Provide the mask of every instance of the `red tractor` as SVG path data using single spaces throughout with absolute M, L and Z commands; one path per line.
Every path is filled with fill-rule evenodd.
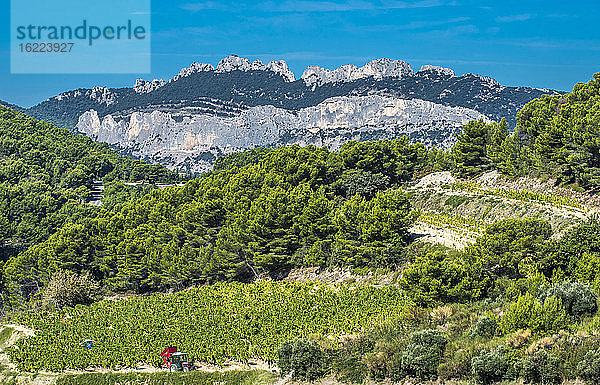
M 162 352 L 161 355 L 164 364 L 171 372 L 180 371 L 186 372 L 195 369 L 194 363 L 189 360 L 187 353 L 177 352 L 177 347 L 169 347 Z

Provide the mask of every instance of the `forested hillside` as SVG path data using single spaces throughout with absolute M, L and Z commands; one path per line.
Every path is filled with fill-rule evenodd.
M 272 273 L 297 266 L 389 266 L 401 262 L 401 251 L 408 241 L 408 228 L 414 219 L 409 202 L 399 186 L 431 171 L 450 170 L 460 176 L 468 177 L 494 168 L 509 175 L 550 175 L 562 183 L 573 183 L 586 188 L 597 186 L 595 176 L 599 166 L 594 145 L 599 123 L 594 120 L 599 103 L 600 74 L 587 84 L 577 84 L 572 94 L 544 98 L 529 103 L 519 114 L 519 124 L 512 135 L 504 121 L 490 124 L 475 121 L 466 125 L 455 146 L 447 153 L 409 142 L 405 137 L 396 140 L 360 143 L 348 142 L 336 153 L 323 148 L 293 146 L 269 150 L 258 149 L 221 158 L 212 172 L 190 182 L 184 188 L 155 191 L 138 200 L 128 202 L 118 210 L 106 210 L 96 215 L 85 215 L 64 227 L 47 242 L 31 248 L 8 262 L 5 269 L 5 281 L 13 294 L 24 281 L 43 286 L 55 271 L 66 269 L 79 274 L 87 271 L 112 290 L 142 292 L 226 279 L 248 279 L 262 272 Z M 75 199 L 87 193 L 86 186 L 95 178 L 134 180 L 168 178 L 172 176 L 163 169 L 119 157 L 102 145 L 93 145 L 89 140 L 40 124 L 59 132 L 71 141 L 61 146 L 60 156 L 43 157 L 37 169 L 31 161 L 23 169 L 45 170 L 47 182 L 67 190 Z M 22 138 L 3 137 L 5 152 L 10 156 L 4 164 L 7 169 L 18 169 L 18 161 L 53 153 L 61 139 L 48 144 L 26 130 L 16 130 Z M 57 227 L 35 221 L 44 231 L 31 230 L 42 240 Z M 35 125 L 35 121 L 5 109 L 7 114 L 22 120 L 13 124 Z M 92 147 L 95 151 L 81 151 L 71 142 Z M 11 150 L 11 139 L 27 150 Z M 33 150 L 26 147 L 32 140 L 37 144 Z M 27 231 L 17 227 L 15 234 Z
M 32 280 L 43 286 L 57 270 L 65 269 L 80 274 L 88 272 L 112 290 L 142 292 L 186 287 L 190 284 L 235 279 L 249 280 L 262 273 L 275 273 L 296 266 L 387 266 L 398 263 L 408 242 L 408 228 L 415 218 L 406 195 L 397 187 L 426 166 L 428 153 L 424 146 L 410 144 L 404 139 L 367 143 L 349 142 L 338 154 L 323 148 L 293 146 L 269 151 L 257 150 L 254 155 L 245 155 L 246 164 L 236 157 L 226 158 L 218 164 L 220 170 L 189 182 L 183 187 L 154 191 L 140 199 L 129 201 L 119 210 L 109 210 L 64 226 L 46 242 L 35 246 L 8 261 L 5 268 L 5 279 L 11 293 L 23 292 L 21 285 Z
M 2 106 L 10 108 L 16 111 L 22 112 L 24 110 L 22 107 L 0 100 L 0 106 Z
M 18 251 L 45 240 L 67 221 L 75 221 L 79 218 L 93 216 L 96 209 L 87 205 L 82 205 L 90 196 L 92 184 L 96 180 L 112 187 L 108 191 L 118 190 L 117 182 L 144 180 L 155 182 L 177 181 L 180 176 L 158 165 L 153 165 L 120 156 L 106 145 L 97 143 L 83 136 L 73 134 L 68 131 L 26 116 L 13 110 L 0 106 L 0 259 L 4 259 Z

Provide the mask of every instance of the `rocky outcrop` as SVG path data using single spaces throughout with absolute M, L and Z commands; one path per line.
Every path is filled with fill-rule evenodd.
M 133 88 L 136 93 L 140 94 L 147 93 L 151 92 L 160 87 L 161 87 L 167 83 L 162 79 L 155 79 L 151 81 L 146 81 L 142 79 L 136 79 L 136 81 Z
M 468 121 L 474 119 L 488 119 L 476 111 L 460 107 L 451 107 L 416 99 L 410 100 L 372 95 L 373 96 L 338 97 L 329 99 L 315 106 L 302 109 L 295 112 L 270 106 L 260 106 L 249 108 L 232 117 L 222 117 L 209 114 L 172 113 L 156 111 L 150 113 L 134 112 L 127 116 L 118 118 L 108 115 L 101 119 L 95 110 L 87 111 L 79 119 L 77 130 L 99 141 L 106 142 L 138 157 L 162 163 L 173 169 L 187 168 L 196 172 L 209 170 L 218 155 L 258 147 L 267 147 L 296 144 L 305 145 L 326 146 L 336 151 L 348 140 L 368 140 L 391 139 L 404 135 L 416 138 L 428 145 L 449 146 L 454 140 L 454 134 Z
M 194 62 L 188 67 L 181 69 L 179 73 L 173 79 L 169 80 L 175 82 L 181 78 L 189 76 L 194 73 L 203 72 L 214 71 L 214 67 L 210 64 Z
M 107 106 L 114 104 L 117 100 L 117 94 L 112 90 L 108 88 L 96 86 L 91 89 L 80 89 L 59 94 L 50 100 L 64 101 L 70 99 L 75 99 L 79 97 L 83 97 L 88 99 L 99 104 Z
M 286 61 L 282 60 L 275 60 L 277 61 L 272 61 L 267 65 L 267 69 L 273 72 L 282 76 L 286 82 L 293 82 L 296 80 L 293 72 L 289 70 L 288 66 Z
M 346 65 L 330 70 L 315 66 L 307 68 L 300 79 L 296 79 L 284 60 L 271 61 L 267 64 L 231 55 L 221 60 L 215 68 L 211 64 L 194 63 L 166 82 L 158 78 L 148 82 L 138 78 L 132 88 L 112 89 L 97 87 L 66 92 L 30 108 L 26 112 L 39 119 L 72 129 L 120 148 L 124 153 L 162 163 L 169 167 L 202 171 L 210 168 L 218 155 L 260 146 L 273 146 L 294 144 L 326 146 L 335 149 L 348 140 L 392 139 L 404 135 L 429 145 L 450 146 L 462 125 L 472 119 L 500 120 L 505 117 L 511 128 L 515 126 L 517 113 L 527 102 L 546 94 L 560 95 L 557 91 L 519 87 L 505 87 L 489 77 L 471 74 L 456 76 L 451 69 L 429 65 L 422 66 L 416 74 L 407 62 L 399 60 L 375 59 L 362 66 Z
M 452 78 L 456 76 L 453 70 L 448 68 L 444 68 L 439 66 L 427 65 L 423 65 L 418 72 L 419 73 L 421 74 L 426 73 L 432 73 L 436 75 L 439 75 Z
M 364 78 L 372 77 L 376 79 L 382 79 L 388 77 L 402 78 L 413 74 L 412 68 L 405 61 L 385 59 L 372 60 L 360 68 L 354 65 L 344 65 L 332 71 L 316 66 L 309 66 L 303 73 L 301 78 L 308 86 L 319 85 L 330 83 L 349 82 Z

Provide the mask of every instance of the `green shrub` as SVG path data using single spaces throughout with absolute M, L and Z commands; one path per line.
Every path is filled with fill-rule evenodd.
M 472 358 L 471 365 L 472 369 L 472 373 L 478 383 L 483 384 L 490 384 L 502 380 L 506 377 L 509 370 L 509 366 L 507 362 L 506 351 L 501 347 L 495 351 L 488 352 L 484 352 Z
M 287 340 L 281 345 L 278 351 L 278 365 L 281 371 L 282 377 L 292 372 L 292 378 L 311 380 L 315 380 L 323 377 L 327 374 L 328 368 L 328 361 L 326 356 L 319 345 L 315 341 L 303 339 Z
M 520 295 L 527 293 L 531 293 L 534 297 L 538 297 L 547 287 L 549 281 L 542 273 L 534 273 L 524 278 L 512 279 L 511 278 L 503 277 L 495 281 L 494 291 L 490 293 L 493 298 L 500 297 L 506 300 L 512 301 L 516 301 Z
M 399 356 L 397 362 L 400 370 L 395 370 L 391 375 L 392 380 L 398 381 L 407 376 L 414 377 L 425 380 L 430 379 L 435 379 L 437 375 L 438 366 L 445 349 L 447 341 L 444 335 L 440 332 L 436 330 L 431 330 L 427 329 L 413 333 L 410 337 L 410 342 L 403 352 Z
M 554 354 L 548 352 L 544 350 L 540 350 L 522 360 L 521 364 L 522 374 L 526 383 L 539 384 L 560 384 L 562 381 L 562 371 L 560 358 Z
M 55 307 L 59 309 L 68 306 L 73 306 L 79 304 L 88 304 L 94 302 L 99 296 L 100 285 L 93 278 L 88 272 L 80 275 L 67 270 L 59 270 L 53 274 L 49 282 L 42 293 L 42 304 L 47 307 Z
M 465 302 L 481 298 L 491 284 L 490 280 L 477 268 L 468 263 L 459 256 L 448 253 L 445 250 L 426 250 L 416 255 L 415 259 L 403 272 L 398 284 L 416 304 L 422 306 L 428 306 L 434 303 L 443 302 Z
M 462 379 L 471 377 L 472 371 L 471 364 L 472 358 L 477 354 L 477 346 L 474 344 L 468 344 L 463 348 L 459 349 L 438 366 L 438 376 L 441 380 L 458 379 Z
M 496 317 L 492 314 L 486 314 L 480 318 L 471 330 L 471 335 L 476 336 L 488 338 L 492 338 L 496 333 L 498 326 L 498 321 Z
M 597 310 L 597 298 L 590 286 L 578 281 L 567 281 L 553 285 L 542 295 L 542 300 L 554 296 L 561 299 L 562 303 L 566 310 L 571 316 L 580 317 L 586 314 L 594 314 Z
M 512 303 L 501 319 L 500 326 L 502 330 L 506 333 L 514 332 L 520 329 L 529 329 L 536 334 L 551 334 L 559 331 L 568 325 L 568 317 L 560 299 L 553 296 L 546 298 L 543 303 L 536 300 L 531 294 L 527 293 L 524 295 L 520 295 L 516 302 Z
M 342 181 L 342 186 L 345 191 L 347 197 L 351 197 L 358 194 L 370 198 L 374 196 L 376 192 L 387 189 L 390 183 L 390 179 L 388 176 L 380 174 L 381 173 L 374 174 L 368 171 L 353 169 L 355 170 L 349 170 L 344 172 L 341 179 Z
M 577 369 L 579 376 L 589 384 L 596 384 L 600 383 L 600 349 L 588 351 L 578 365 Z
M 206 385 L 229 384 L 243 385 L 266 384 L 270 384 L 275 382 L 276 376 L 270 372 L 257 370 L 243 371 L 245 370 L 231 370 L 223 372 L 206 372 L 202 371 L 180 372 L 171 373 L 169 372 L 147 373 L 95 373 L 73 374 L 62 374 L 56 377 L 56 385 L 62 385 L 168 385 Z M 15 385 L 22 383 L 31 383 L 43 379 L 44 377 L 28 381 L 17 381 L 15 376 Z M 7 385 L 13 383 L 3 380 L 2 384 Z
M 350 339 L 344 342 L 332 361 L 332 369 L 339 381 L 345 383 L 362 383 L 368 375 L 369 369 L 364 359 L 365 355 L 372 351 L 375 346 L 374 342 L 370 339 L 366 337 L 359 337 Z
M 11 327 L 3 327 L 1 331 L 0 332 L 0 346 L 6 343 L 10 337 L 11 337 L 15 330 Z
M 480 264 L 484 270 L 497 277 L 519 278 L 524 277 L 532 273 L 528 266 L 535 263 L 544 252 L 544 246 L 552 234 L 552 227 L 547 221 L 533 218 L 524 218 L 522 219 L 505 219 L 497 221 L 487 227 L 484 234 L 478 238 L 475 244 L 468 248 L 468 252 L 472 259 L 474 264 Z

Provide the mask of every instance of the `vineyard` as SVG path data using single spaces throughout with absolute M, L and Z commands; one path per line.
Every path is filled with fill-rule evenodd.
M 14 321 L 37 330 L 34 337 L 21 339 L 9 353 L 12 361 L 25 371 L 78 369 L 92 367 L 118 368 L 135 366 L 140 362 L 158 365 L 160 352 L 167 346 L 177 346 L 188 353 L 197 361 L 219 363 L 226 359 L 248 360 L 253 357 L 272 361 L 281 342 L 297 337 L 313 335 L 332 336 L 356 332 L 384 320 L 402 319 L 408 316 L 411 305 L 399 288 L 393 287 L 350 286 L 346 285 L 329 286 L 312 283 L 270 282 L 261 281 L 253 284 L 225 283 L 189 289 L 175 294 L 157 294 L 114 301 L 104 300 L 89 306 L 79 306 L 56 312 L 29 313 L 20 316 Z M 86 338 L 96 341 L 91 349 L 87 351 L 80 343 Z
M 586 207 L 573 198 L 556 195 L 538 193 L 526 190 L 511 190 L 502 188 L 490 189 L 485 188 L 477 183 L 471 182 L 458 182 L 446 187 L 451 189 L 453 191 L 465 191 L 479 194 L 499 197 L 527 202 L 536 202 L 544 204 L 549 204 L 558 207 L 573 209 L 580 211 L 584 211 Z
M 488 224 L 483 221 L 458 215 L 453 215 L 442 213 L 435 213 L 422 211 L 419 215 L 418 220 L 423 223 L 440 228 L 452 229 L 460 233 L 468 232 L 477 233 L 482 233 Z

